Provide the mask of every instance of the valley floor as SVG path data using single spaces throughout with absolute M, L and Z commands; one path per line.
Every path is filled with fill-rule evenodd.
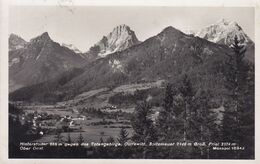
M 77 142 L 80 134 L 81 134 L 85 142 L 99 142 L 101 138 L 105 140 L 110 137 L 112 137 L 116 140 L 117 137 L 121 128 L 126 128 L 126 129 L 131 137 L 132 129 L 130 125 L 130 119 L 120 115 L 125 112 L 117 110 L 110 111 L 98 110 L 101 115 L 92 111 L 88 114 L 83 111 L 79 111 L 75 108 L 68 108 L 58 107 L 54 105 L 27 105 L 22 107 L 24 112 L 21 118 L 23 122 L 30 122 L 33 128 L 38 129 L 42 129 L 37 132 L 42 136 L 32 142 L 51 142 L 55 141 L 56 132 L 59 128 L 61 131 L 60 135 L 62 141 L 67 141 L 69 135 L 73 143 L 73 141 Z M 130 108 L 130 112 L 134 111 Z M 111 118 L 114 116 L 115 114 L 115 118 Z

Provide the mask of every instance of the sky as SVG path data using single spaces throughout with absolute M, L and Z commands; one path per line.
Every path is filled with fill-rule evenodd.
M 122 7 L 84 6 L 63 7 L 53 6 L 11 6 L 9 9 L 9 34 L 12 33 L 17 34 L 27 41 L 45 32 L 48 32 L 51 38 L 58 43 L 72 44 L 74 45 L 84 52 L 113 30 L 113 28 L 121 24 L 126 24 L 135 32 L 138 39 L 143 41 L 159 33 L 167 26 L 172 26 L 183 31 L 190 30 L 194 30 L 196 31 L 202 28 L 215 23 L 223 18 L 229 20 L 237 22 L 251 39 L 254 40 L 254 8 L 244 7 Z

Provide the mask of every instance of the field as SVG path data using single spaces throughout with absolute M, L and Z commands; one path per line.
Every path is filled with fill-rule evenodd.
M 82 126 L 82 131 L 81 133 L 84 139 L 84 142 L 99 142 L 101 138 L 101 136 L 104 141 L 109 137 L 112 137 L 116 140 L 119 134 L 120 128 L 104 128 L 104 126 Z M 34 141 L 38 142 L 50 142 L 55 140 L 55 135 L 48 135 L 43 137 L 40 139 Z M 80 134 L 80 132 L 70 132 L 70 135 L 72 142 L 77 142 Z M 64 137 L 61 138 L 65 141 L 67 141 L 68 136 L 68 132 L 64 132 L 60 134 Z M 132 131 L 132 129 L 127 129 L 127 130 L 131 137 Z
M 133 130 L 130 122 L 131 116 L 134 111 L 136 103 L 134 98 L 141 94 L 145 93 L 147 89 L 155 88 L 161 88 L 163 84 L 163 80 L 158 80 L 158 81 L 147 83 L 143 83 L 119 86 L 115 88 L 102 88 L 85 92 L 70 100 L 56 103 L 52 105 L 27 103 L 27 104 L 22 103 L 18 105 L 24 109 L 23 122 L 28 121 L 32 123 L 35 129 L 41 129 L 42 136 L 34 141 L 39 142 L 53 142 L 57 134 L 57 130 L 61 129 L 60 134 L 63 141 L 67 141 L 70 134 L 71 140 L 77 142 L 80 134 L 83 136 L 85 142 L 98 142 L 102 138 L 105 142 L 108 137 L 112 137 L 116 140 L 122 127 L 128 131 L 130 137 L 132 136 Z M 150 93 L 141 98 L 146 100 L 154 98 Z M 154 115 L 158 114 L 158 107 L 153 107 Z M 125 100 L 131 103 L 125 104 Z M 132 98 L 132 101 L 128 100 Z
M 34 141 L 37 142 L 53 142 L 55 139 L 55 132 L 59 127 L 63 128 L 64 126 L 68 126 L 70 130 L 61 132 L 62 140 L 67 142 L 69 134 L 73 143 L 73 141 L 77 142 L 77 141 L 81 132 L 85 142 L 96 142 L 100 141 L 101 137 L 105 141 L 108 137 L 112 137 L 116 140 L 119 134 L 120 128 L 125 127 L 129 134 L 129 138 L 132 134 L 132 130 L 130 124 L 130 120 L 123 117 L 119 117 L 115 119 L 107 118 L 106 114 L 101 118 L 98 116 L 93 116 L 93 113 L 90 117 L 85 113 L 81 113 L 76 109 L 66 108 L 68 109 L 63 109 L 55 108 L 55 106 L 49 106 L 40 105 L 38 106 L 26 106 L 25 111 L 25 115 L 34 115 L 34 120 L 38 120 L 35 122 L 38 122 L 37 126 L 39 126 L 39 123 L 46 133 L 40 138 Z M 69 119 L 65 125 L 64 123 L 64 119 Z M 43 116 L 48 117 L 48 119 L 44 119 Z M 74 122 L 71 126 L 69 122 Z

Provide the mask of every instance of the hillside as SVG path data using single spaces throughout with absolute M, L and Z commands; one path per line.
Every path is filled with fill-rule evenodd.
M 85 64 L 85 60 L 82 57 L 66 47 L 61 46 L 57 43 L 52 40 L 47 32 L 46 32 L 41 35 L 37 37 L 32 39 L 22 48 L 16 49 L 9 51 L 9 83 L 12 84 L 9 88 L 10 91 L 13 91 L 24 86 L 27 86 L 47 81 L 56 77 L 60 74 L 69 70 L 75 67 L 81 67 Z
M 224 94 L 225 90 L 223 85 L 224 81 L 223 73 L 220 71 L 225 67 L 224 63 L 227 59 L 227 54 L 233 51 L 227 46 L 213 43 L 201 38 L 187 35 L 172 27 L 166 27 L 161 33 L 123 51 L 112 53 L 103 58 L 100 58 L 82 68 L 84 70 L 76 76 L 65 82 L 63 85 L 52 87 L 54 89 L 48 91 L 44 89 L 34 91 L 30 86 L 26 89 L 30 91 L 31 96 L 26 98 L 20 95 L 19 93 L 23 93 L 22 90 L 10 94 L 11 100 L 30 100 L 48 102 L 48 99 L 37 99 L 37 97 L 44 97 L 44 95 L 52 95 L 52 101 L 69 100 L 82 93 L 85 92 L 106 87 L 112 89 L 127 84 L 132 85 L 158 81 L 161 80 L 169 81 L 178 86 L 180 81 L 186 73 L 189 76 L 195 88 L 200 89 L 210 90 L 215 94 L 213 95 L 216 99 L 220 99 Z M 46 82 L 45 85 L 52 86 L 53 83 Z

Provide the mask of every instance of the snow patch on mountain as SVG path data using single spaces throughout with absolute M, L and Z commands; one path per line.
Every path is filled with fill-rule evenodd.
M 182 32 L 188 35 L 195 35 L 196 33 L 196 31 L 189 29 L 185 29 L 187 30 L 182 30 Z
M 63 48 L 64 47 L 67 47 L 68 48 L 76 53 L 82 53 L 77 47 L 72 44 L 68 44 L 62 43 Z
M 40 53 L 36 58 L 37 61 L 41 55 Z
M 210 25 L 202 29 L 198 32 L 197 31 L 196 36 L 201 37 L 199 38 L 207 39 L 207 40 L 215 43 L 222 44 L 230 46 L 233 42 L 235 36 L 237 36 L 240 41 L 245 44 L 252 43 L 252 40 L 245 34 L 243 30 L 236 22 L 225 19 L 222 19 L 215 24 Z
M 177 44 L 175 42 L 173 49 L 172 48 L 172 52 L 173 54 L 176 50 Z
M 103 58 L 104 57 L 105 57 L 109 54 L 116 52 L 116 50 L 112 51 L 108 50 L 109 51 L 104 51 L 98 54 L 98 56 Z
M 9 67 L 10 67 L 14 64 L 16 64 L 20 62 L 20 59 L 18 58 L 14 58 L 10 61 L 12 62 L 9 62 Z
M 213 53 L 214 52 L 207 47 L 203 49 L 203 54 L 206 54 L 211 56 Z
M 109 64 L 113 69 L 114 72 L 120 70 L 118 71 L 125 72 L 123 70 L 123 66 L 119 60 L 113 59 L 115 60 L 109 60 Z
M 165 40 L 166 36 L 164 34 L 163 36 L 159 35 L 158 34 L 157 38 L 161 43 Z

